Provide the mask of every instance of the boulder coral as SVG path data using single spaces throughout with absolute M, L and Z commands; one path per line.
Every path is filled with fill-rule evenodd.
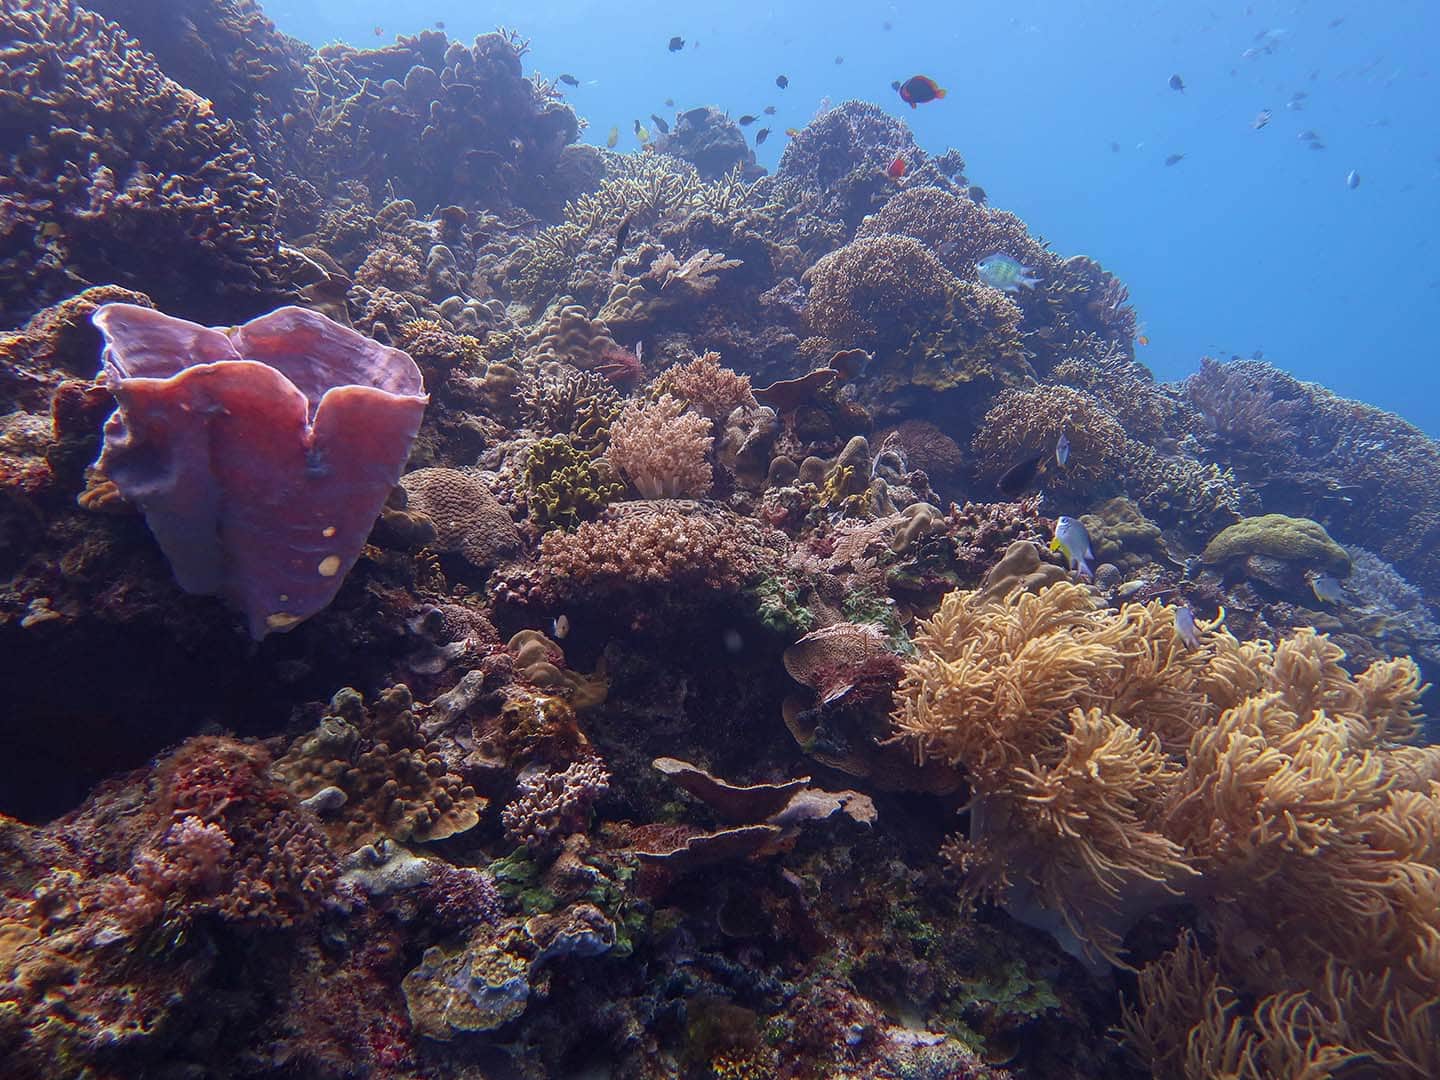
M 1350 558 L 1345 549 L 1335 542 L 1317 521 L 1278 514 L 1267 514 L 1256 517 L 1248 517 L 1224 529 L 1211 540 L 1202 554 L 1204 562 L 1214 564 L 1253 555 L 1260 555 L 1321 569 L 1344 576 L 1350 570 Z

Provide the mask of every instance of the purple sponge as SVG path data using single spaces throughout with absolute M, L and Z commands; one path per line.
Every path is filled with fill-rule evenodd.
M 327 606 L 357 559 L 370 529 L 402 472 L 427 402 L 420 370 L 406 353 L 380 344 L 311 310 L 284 307 L 229 331 L 208 328 L 130 304 L 110 303 L 91 316 L 105 338 L 102 377 L 120 404 L 107 423 L 98 467 L 142 512 L 186 592 L 221 595 L 243 612 L 253 638 L 289 629 Z

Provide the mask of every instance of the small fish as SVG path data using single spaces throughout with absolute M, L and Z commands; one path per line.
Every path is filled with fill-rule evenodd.
M 903 178 L 906 174 L 908 166 L 905 160 L 902 156 L 897 156 L 886 169 L 887 176 L 897 180 Z
M 1112 140 L 1109 144 L 1109 147 L 1112 153 L 1119 153 L 1121 150 L 1121 145 L 1116 141 Z
M 776 111 L 776 107 L 773 105 L 766 105 L 762 111 L 766 115 L 775 115 Z
M 801 133 L 800 129 L 791 127 L 784 130 L 785 131 L 786 136 L 792 138 L 798 137 Z
M 776 77 L 775 81 L 775 85 L 782 90 L 788 87 L 789 83 L 788 77 L 782 74 Z
M 1034 453 L 1026 456 L 1007 469 L 997 480 L 997 489 L 1003 494 L 1012 498 L 1021 494 L 1032 484 L 1040 469 L 1045 456 L 1043 453 Z
M 686 41 L 680 36 L 674 36 L 669 40 L 668 47 L 669 52 L 677 52 L 683 50 Z
M 570 630 L 570 621 L 567 615 L 562 613 L 553 620 L 552 627 L 552 636 L 557 642 L 567 637 Z
M 1006 293 L 1018 292 L 1021 288 L 1032 289 L 1040 280 L 1030 275 L 1032 271 L 1013 258 L 1001 252 L 995 252 L 980 260 L 976 265 L 978 276 L 983 283 Z
M 657 115 L 652 113 L 650 117 L 656 128 L 663 134 L 668 134 L 670 129 L 668 124 L 664 119 Z
M 1259 131 L 1266 127 L 1269 123 L 1272 117 L 1272 112 L 1268 109 L 1262 109 L 1253 120 L 1251 125 L 1253 129 Z
M 1343 587 L 1337 579 L 1327 574 L 1315 574 L 1309 578 L 1309 583 L 1315 596 L 1320 602 L 1333 605 L 1340 605 L 1345 603 Z
M 1147 346 L 1150 344 L 1150 340 L 1146 334 L 1140 334 L 1137 338 L 1137 343 L 1143 346 Z
M 1345 179 L 1346 187 L 1351 190 L 1356 189 L 1360 185 L 1361 179 L 1360 174 L 1355 170 L 1351 170 L 1347 175 Z
M 967 194 L 971 200 L 979 205 L 986 205 L 988 198 L 987 194 L 984 188 L 978 185 L 972 185 L 967 188 Z
M 898 92 L 901 99 L 914 108 L 921 104 L 944 98 L 947 93 L 932 79 L 923 75 L 915 75 L 898 86 L 892 85 Z
M 1051 551 L 1064 552 L 1072 571 L 1078 571 L 1082 577 L 1088 578 L 1093 575 L 1088 560 L 1094 558 L 1088 535 L 1084 527 L 1078 520 L 1063 515 L 1057 519 L 1054 534 L 1049 546 Z
M 758 146 L 764 143 L 768 137 L 771 129 L 767 128 L 758 130 L 755 136 L 755 144 Z
M 607 147 L 613 149 L 618 143 L 620 133 L 618 126 L 612 126 L 608 134 L 606 142 Z
M 374 35 L 377 37 L 383 36 L 384 32 L 383 27 L 377 25 L 373 29 Z
M 844 62 L 844 57 L 840 55 L 837 55 L 834 60 L 835 65 L 842 65 Z
M 741 126 L 747 126 L 756 121 L 757 117 L 751 114 L 745 114 L 738 118 L 737 123 Z
M 675 108 L 675 102 L 673 98 L 665 98 L 664 104 L 669 108 Z
M 566 73 L 558 75 L 558 81 L 566 85 L 577 88 L 580 84 L 579 80 L 571 74 Z
M 445 22 L 442 20 L 435 20 L 434 25 L 435 29 L 444 30 L 445 28 Z
M 1070 455 L 1071 445 L 1066 433 L 1062 431 L 1057 441 L 1055 448 L 1055 457 L 1058 465 L 1062 468 L 1066 466 Z
M 634 121 L 634 132 L 636 136 L 642 144 L 647 143 L 650 138 L 650 132 L 638 119 Z
M 1183 160 L 1186 155 L 1182 153 L 1183 154 L 1169 154 L 1164 160 L 1165 167 L 1171 167 Z
M 1199 632 L 1193 612 L 1188 605 L 1183 603 L 1174 609 L 1174 619 L 1176 632 L 1188 649 L 1194 649 L 1200 647 Z
M 1185 89 L 1185 84 L 1182 78 L 1179 74 L 1172 74 L 1168 81 L 1169 88 L 1175 91 L 1184 93 Z

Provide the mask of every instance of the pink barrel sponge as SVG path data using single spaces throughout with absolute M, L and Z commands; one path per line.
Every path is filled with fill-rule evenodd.
M 253 638 L 290 629 L 330 603 L 364 545 L 367 535 L 403 470 L 427 402 L 421 372 L 407 353 L 380 344 L 313 311 L 287 306 L 230 330 L 208 328 L 130 304 L 114 303 L 99 307 L 91 317 L 104 336 L 102 376 L 119 403 L 105 427 L 104 445 L 97 466 L 144 515 L 183 589 L 191 593 L 221 595 L 245 614 Z

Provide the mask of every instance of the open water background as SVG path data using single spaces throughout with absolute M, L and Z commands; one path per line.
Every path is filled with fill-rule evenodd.
M 857 97 L 905 118 L 926 151 L 960 150 L 993 204 L 1016 212 L 1058 252 L 1095 257 L 1127 283 L 1150 344 L 1136 351 L 1161 379 L 1179 379 L 1197 368 L 1201 356 L 1252 355 L 1403 416 L 1440 436 L 1440 38 L 1440 5 L 1422 0 L 1280 2 L 1072 0 L 876 4 L 847 0 L 717 4 L 540 0 L 495 3 L 290 0 L 265 7 L 281 29 L 317 45 L 338 39 L 369 47 L 440 22 L 461 40 L 506 24 L 532 40 L 526 73 L 574 74 L 583 84 L 566 95 L 590 126 L 582 138 L 602 144 L 613 125 L 621 129 L 620 150 L 639 148 L 632 124 L 705 103 L 762 117 L 748 131 L 773 127 L 758 159 L 773 170 L 784 147 L 786 127 L 801 127 L 823 105 Z M 889 86 L 914 74 L 928 74 L 949 91 L 944 100 L 911 111 Z M 1311 150 L 1298 134 L 1317 132 L 1327 149 Z M 1264 107 L 1274 116 L 1262 131 L 1250 125 Z M 666 51 L 672 34 L 687 39 L 683 52 Z M 1182 94 L 1166 86 L 1173 73 L 1187 84 Z M 1344 181 L 1353 168 L 1362 178 L 1354 191 Z M 1303 110 L 1285 107 L 1302 90 Z

